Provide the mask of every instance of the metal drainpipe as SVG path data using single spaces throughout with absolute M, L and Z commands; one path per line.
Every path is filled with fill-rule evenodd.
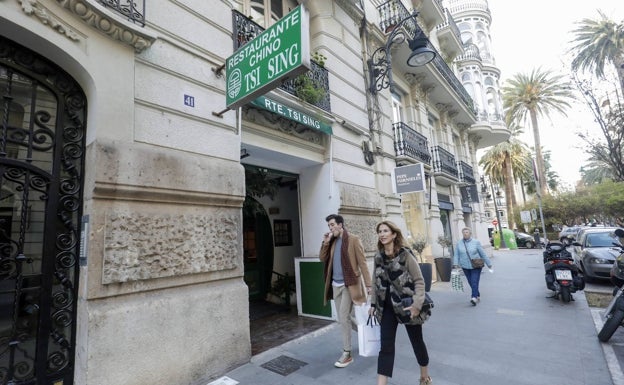
M 362 47 L 363 67 L 365 76 L 366 94 L 366 102 L 369 124 L 370 139 L 372 148 L 371 151 L 375 154 L 377 148 L 375 134 L 378 133 L 374 126 L 374 104 L 371 100 L 375 97 L 369 92 L 371 75 L 368 71 L 368 66 L 367 64 L 369 59 L 368 42 L 368 35 L 369 33 L 366 15 L 366 9 L 363 5 L 363 17 L 360 26 L 360 35 L 362 43 Z

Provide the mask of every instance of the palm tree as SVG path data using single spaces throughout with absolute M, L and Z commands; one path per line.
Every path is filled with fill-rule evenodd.
M 559 190 L 560 181 L 558 173 L 552 170 L 551 159 L 551 150 L 542 150 L 544 162 L 544 169 L 543 173 L 546 180 L 546 184 L 551 191 L 555 191 Z M 533 169 L 534 168 L 534 164 L 532 160 L 533 156 L 532 154 L 528 160 L 527 165 L 530 177 L 525 179 L 524 185 L 525 185 L 527 193 L 531 194 L 535 194 L 537 192 Z M 530 148 L 533 155 L 535 153 L 534 148 Z
M 571 32 L 575 34 L 575 39 L 570 43 L 574 44 L 570 50 L 575 56 L 571 64 L 573 71 L 579 70 L 593 72 L 599 79 L 605 79 L 605 66 L 610 63 L 615 68 L 620 84 L 621 89 L 624 93 L 624 23 L 617 23 L 607 17 L 602 11 L 598 10 L 600 17 L 599 19 L 590 19 L 586 18 L 577 23 L 578 27 Z
M 508 221 L 509 228 L 516 229 L 514 209 L 517 204 L 514 186 L 514 182 L 518 179 L 517 175 L 521 175 L 525 172 L 527 159 L 530 159 L 530 153 L 526 144 L 518 139 L 519 135 L 523 133 L 521 127 L 516 124 L 508 124 L 511 134 L 509 139 L 491 148 L 484 154 L 479 163 L 483 167 L 484 171 L 492 180 L 505 185 L 505 197 Z
M 598 159 L 592 159 L 590 158 L 585 166 L 580 167 L 581 179 L 582 183 L 587 186 L 590 185 L 599 184 L 607 180 L 614 180 L 614 175 L 611 166 L 603 161 Z
M 544 161 L 542 153 L 538 122 L 538 116 L 547 116 L 552 110 L 565 114 L 565 109 L 569 107 L 572 95 L 569 83 L 562 80 L 562 76 L 554 74 L 550 71 L 544 71 L 540 69 L 535 69 L 529 74 L 517 74 L 504 85 L 502 89 L 507 121 L 519 123 L 530 118 L 534 136 L 534 145 L 536 149 L 536 158 L 539 177 L 540 193 L 543 197 L 547 190 L 545 174 Z

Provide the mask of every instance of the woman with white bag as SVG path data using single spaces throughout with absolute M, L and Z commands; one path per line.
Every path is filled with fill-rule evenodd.
M 384 221 L 375 226 L 378 237 L 378 251 L 374 259 L 373 281 L 370 314 L 374 314 L 381 326 L 381 348 L 379 352 L 377 385 L 387 385 L 388 377 L 392 377 L 394 363 L 396 331 L 399 323 L 404 324 L 417 360 L 420 367 L 420 385 L 433 385 L 428 372 L 429 357 L 422 333 L 422 324 L 427 317 L 419 314 L 425 299 L 425 283 L 417 261 L 412 251 L 408 248 L 400 230 L 395 224 L 389 221 Z M 408 306 L 404 305 L 405 301 L 412 304 Z

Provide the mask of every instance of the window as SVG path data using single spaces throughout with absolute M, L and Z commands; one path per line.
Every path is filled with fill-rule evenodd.
M 292 237 L 292 226 L 290 220 L 274 220 L 274 240 L 275 246 L 292 246 L 293 242 Z
M 246 7 L 246 11 L 253 21 L 266 28 L 274 23 L 292 10 L 297 6 L 297 2 L 294 0 L 248 0 Z
M 393 123 L 403 122 L 403 111 L 402 100 L 401 95 L 395 92 L 392 92 L 392 101 L 393 119 Z

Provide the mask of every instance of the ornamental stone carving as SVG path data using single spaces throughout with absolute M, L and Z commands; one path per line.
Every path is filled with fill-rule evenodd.
M 240 225 L 240 215 L 233 213 L 215 212 L 208 215 L 150 215 L 138 212 L 114 212 L 107 215 L 105 228 L 103 268 L 102 278 L 103 284 L 126 282 L 234 269 L 241 263 L 238 258 L 242 253 L 239 236 L 242 232 Z
M 57 0 L 58 4 L 76 15 L 93 28 L 106 34 L 111 38 L 134 47 L 135 52 L 139 53 L 150 46 L 156 38 L 143 29 L 118 17 L 104 8 L 93 0 Z M 35 0 L 21 0 L 22 4 L 29 3 L 37 8 L 44 8 Z
M 35 16 L 44 24 L 50 27 L 73 41 L 77 41 L 80 39 L 78 34 L 58 18 L 53 15 L 36 0 L 18 0 L 24 13 L 30 16 Z

